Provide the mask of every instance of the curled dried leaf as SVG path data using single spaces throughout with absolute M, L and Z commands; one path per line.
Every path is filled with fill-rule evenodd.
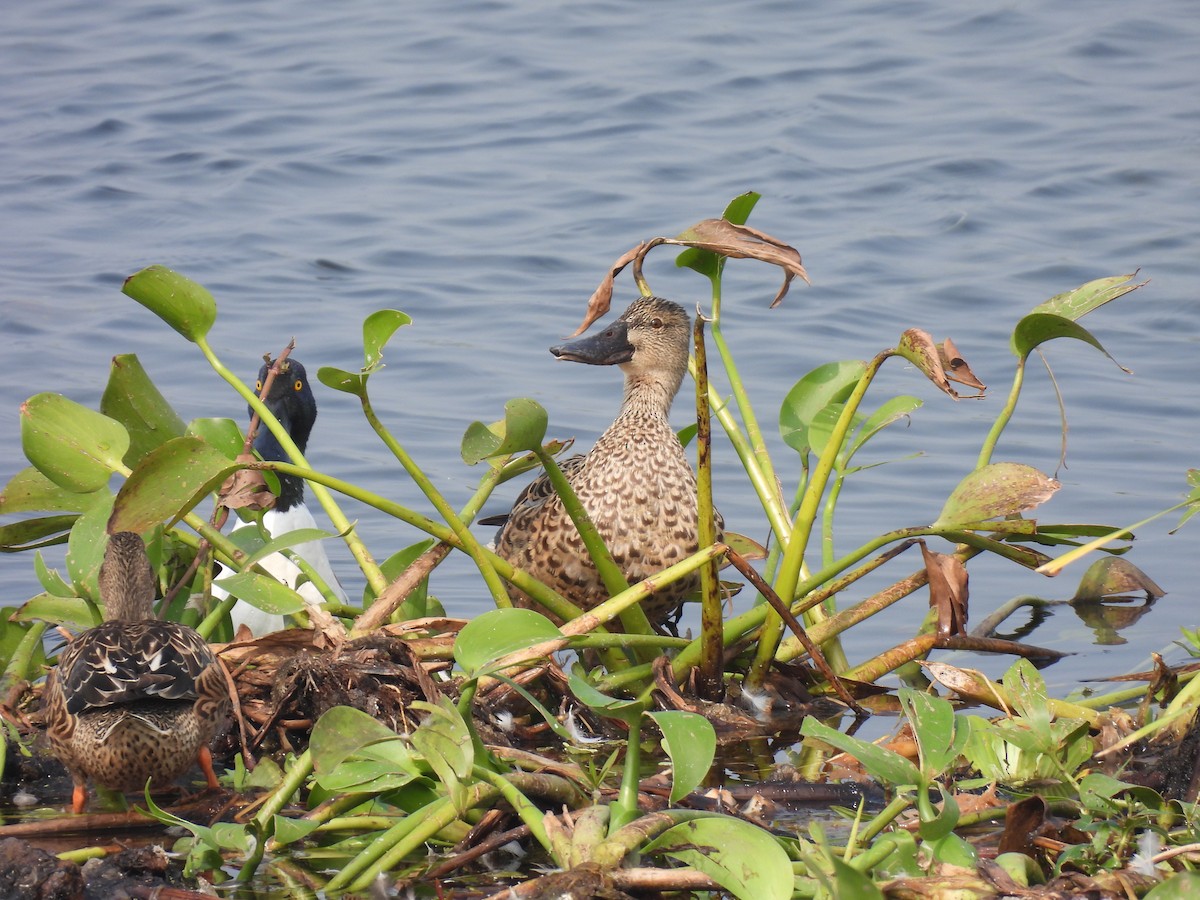
M 246 508 L 257 510 L 266 510 L 272 508 L 277 499 L 270 489 L 262 471 L 255 469 L 239 469 L 227 478 L 218 491 L 218 505 L 231 509 Z M 238 454 L 237 462 L 244 464 L 257 463 L 257 458 L 251 453 Z
M 938 634 L 942 637 L 965 634 L 968 614 L 968 573 L 964 564 L 955 556 L 932 551 L 922 540 L 920 543 L 926 569 L 930 594 L 930 607 L 937 610 Z
M 938 347 L 940 361 L 947 379 L 976 389 L 981 395 L 986 391 L 986 387 L 974 374 L 950 338 L 946 338 Z
M 1073 598 L 1074 601 L 1099 599 L 1110 596 L 1131 595 L 1144 593 L 1149 598 L 1160 598 L 1166 593 L 1149 576 L 1133 563 L 1118 557 L 1103 557 L 1092 564 L 1084 574 Z
M 917 366 L 935 386 L 957 400 L 962 396 L 949 385 L 951 380 L 976 388 L 979 393 L 967 397 L 972 398 L 982 397 L 985 386 L 977 380 L 952 343 L 948 340 L 937 346 L 929 333 L 913 327 L 903 333 L 896 349 L 897 353 Z
M 583 321 L 572 337 L 580 335 L 610 309 L 615 277 L 632 262 L 635 276 L 644 294 L 649 291 L 640 272 L 646 254 L 654 247 L 663 244 L 697 248 L 728 258 L 756 259 L 784 269 L 784 281 L 771 304 L 772 309 L 778 305 L 787 293 L 794 278 L 799 277 L 807 283 L 811 283 L 797 250 L 779 239 L 746 225 L 736 224 L 725 219 L 713 218 L 696 223 L 675 238 L 656 237 L 641 243 L 625 253 L 612 264 L 608 273 L 589 299 Z

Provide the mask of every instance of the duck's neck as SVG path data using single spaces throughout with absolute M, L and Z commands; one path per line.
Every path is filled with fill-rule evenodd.
M 675 396 L 680 388 L 683 373 L 681 369 L 678 373 L 650 372 L 626 372 L 623 403 L 621 409 L 621 414 L 667 419 Z

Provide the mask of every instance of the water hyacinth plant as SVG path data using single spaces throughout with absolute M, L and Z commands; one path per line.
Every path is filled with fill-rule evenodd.
M 774 419 L 793 460 L 772 460 L 759 416 L 724 336 L 723 270 L 728 259 L 752 259 L 783 271 L 775 305 L 806 272 L 794 247 L 745 224 L 759 197 L 750 193 L 676 236 L 642 242 L 614 262 L 587 304 L 580 333 L 608 310 L 617 278 L 628 267 L 642 296 L 653 294 L 644 266 L 656 247 L 682 247 L 675 261 L 709 280 L 710 302 L 694 324 L 691 362 L 698 422 L 684 437 L 697 456 L 699 550 L 647 580 L 629 585 L 571 485 L 548 412 L 530 398 L 511 399 L 498 422 L 469 424 L 457 452 L 482 473 L 471 497 L 445 497 L 374 409 L 369 390 L 392 340 L 403 340 L 410 316 L 382 309 L 364 319 L 362 366 L 319 370 L 324 387 L 356 398 L 369 425 L 428 503 L 427 513 L 310 467 L 283 424 L 225 365 L 207 339 L 219 311 L 209 291 L 161 265 L 130 275 L 123 291 L 185 338 L 274 435 L 290 460 L 257 460 L 232 420 L 181 421 L 135 357 L 116 355 L 99 411 L 47 392 L 32 396 L 20 409 L 22 446 L 31 466 L 13 476 L 0 497 L 0 513 L 26 516 L 0 527 L 0 549 L 31 552 L 42 591 L 0 621 L 7 728 L 22 747 L 28 733 L 19 706 L 34 706 L 47 625 L 83 628 L 100 621 L 96 577 L 108 533 L 143 533 L 163 591 L 162 616 L 192 623 L 207 638 L 231 637 L 227 612 L 237 599 L 305 626 L 256 642 L 220 646 L 241 701 L 228 778 L 238 790 L 265 789 L 261 804 L 233 823 L 194 824 L 145 797 L 148 814 L 193 833 L 182 845 L 189 873 L 233 867 L 242 886 L 269 871 L 285 885 L 301 877 L 331 896 L 365 892 L 380 878 L 412 884 L 465 868 L 495 834 L 525 841 L 535 860 L 510 877 L 520 881 L 546 865 L 545 891 L 723 890 L 737 897 L 880 896 L 887 886 L 978 895 L 1078 876 L 1104 891 L 1150 829 L 1162 848 L 1194 839 L 1186 802 L 1100 771 L 1094 755 L 1134 729 L 1133 715 L 1100 710 L 1139 699 L 1145 690 L 1072 703 L 1050 697 L 1031 662 L 1053 654 L 990 635 L 967 632 L 969 562 L 983 553 L 1044 573 L 1097 550 L 1122 551 L 1135 526 L 1044 523 L 1030 516 L 1060 485 L 1027 463 L 993 460 L 1015 410 L 1031 355 L 1062 337 L 1108 352 L 1078 319 L 1142 286 L 1126 275 L 1092 281 L 1035 306 L 1011 331 L 1014 377 L 1002 408 L 934 521 L 891 530 L 839 554 L 834 516 L 848 480 L 866 467 L 869 442 L 922 406 L 916 396 L 873 397 L 876 376 L 890 360 L 904 361 L 951 399 L 986 390 L 952 342 L 911 327 L 867 360 L 831 361 L 797 377 Z M 796 767 L 814 779 L 847 770 L 883 788 L 881 804 L 845 809 L 849 830 L 835 841 L 822 826 L 778 827 L 703 799 L 702 787 L 720 781 L 717 744 L 783 731 L 794 735 Z M 498 556 L 472 534 L 471 526 L 496 486 L 537 469 L 547 473 L 604 581 L 606 595 L 586 611 Z M 308 571 L 326 602 L 315 606 L 261 568 L 266 558 L 312 540 L 344 540 L 367 585 L 362 605 L 345 603 Z M 762 541 L 717 532 L 709 445 L 719 438 L 733 447 L 762 513 Z M 257 529 L 222 530 L 231 513 L 253 521 L 279 475 L 302 477 L 335 529 L 271 535 Z M 923 665 L 925 690 L 902 689 L 893 699 L 904 725 L 895 747 L 877 746 L 834 728 L 845 709 L 860 713 L 887 673 Z M 456 551 L 469 557 L 496 609 L 465 623 L 447 618 L 429 588 L 439 562 Z M 928 590 L 931 614 L 891 649 L 855 660 L 852 628 L 915 592 Z M 660 633 L 641 611 L 647 596 L 700 572 L 700 632 L 693 638 Z M 428 536 L 410 547 L 367 548 L 338 500 L 347 497 Z M 1086 572 L 1074 603 L 1157 587 L 1127 562 L 1105 554 Z M 1010 653 L 1018 660 L 1001 681 L 927 658 L 935 648 Z M 864 576 L 892 570 L 909 548 L 920 548 L 921 564 L 863 600 L 842 600 Z M 1048 842 L 1022 841 L 1016 821 L 1050 829 L 1050 810 L 1074 819 L 1083 838 L 1060 828 Z M 1191 865 L 1186 856 L 1143 855 L 1140 886 Z M 724 612 L 736 571 L 755 601 L 736 616 Z M 1158 723 L 1179 725 L 1194 708 L 1190 684 Z M 1004 818 L 998 849 L 967 829 Z M 1200 488 L 1193 472 L 1180 509 L 1185 520 L 1200 507 Z M 51 569 L 40 550 L 66 542 L 66 571 Z M 512 606 L 510 583 L 555 618 Z M 998 719 L 964 713 L 950 697 L 997 709 Z M 296 714 L 299 696 L 320 697 Z M 258 757 L 273 746 L 278 767 Z M 229 597 L 212 599 L 214 578 Z M 654 780 L 659 760 L 671 778 Z

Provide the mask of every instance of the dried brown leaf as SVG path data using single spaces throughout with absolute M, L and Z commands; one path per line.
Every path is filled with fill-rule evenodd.
M 921 548 L 928 577 L 931 608 L 937 609 L 938 625 L 938 634 L 942 637 L 965 634 L 968 614 L 968 575 L 965 565 L 956 556 L 931 551 L 922 540 Z
M 574 337 L 583 333 L 598 319 L 607 313 L 611 307 L 614 280 L 617 275 L 632 262 L 642 256 L 653 244 L 649 242 L 642 242 L 618 258 L 612 265 L 609 272 L 589 298 L 583 322 L 570 337 Z
M 218 504 L 230 509 L 247 508 L 258 510 L 267 510 L 273 506 L 277 498 L 271 491 L 262 471 L 255 469 L 239 469 L 227 478 L 218 491 Z M 243 464 L 252 464 L 258 461 L 254 455 L 249 453 L 238 454 L 236 461 Z
M 974 374 L 950 338 L 946 338 L 938 347 L 939 357 L 946 378 L 950 380 L 976 389 L 981 395 L 986 391 L 986 387 Z

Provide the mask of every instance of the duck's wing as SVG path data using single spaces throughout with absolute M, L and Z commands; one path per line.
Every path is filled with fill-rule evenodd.
M 196 700 L 209 688 L 200 686 L 201 679 L 210 684 L 217 664 L 209 647 L 194 629 L 173 622 L 147 621 L 138 623 L 109 622 L 81 634 L 62 654 L 58 669 L 58 681 L 69 714 L 77 715 L 88 710 L 149 700 Z
M 546 502 L 555 496 L 552 483 L 547 473 L 543 471 L 527 485 L 517 497 L 510 511 L 507 515 L 489 517 L 485 523 L 504 525 L 515 520 L 527 520 L 538 512 Z M 581 470 L 586 459 L 586 455 L 575 455 L 559 462 L 559 467 L 568 482 L 573 482 Z

